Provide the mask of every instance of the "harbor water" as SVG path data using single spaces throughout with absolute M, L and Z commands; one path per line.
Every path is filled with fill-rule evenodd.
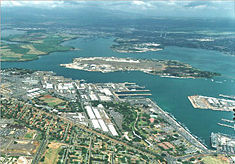
M 235 56 L 230 56 L 219 52 L 199 49 L 176 47 L 166 47 L 163 51 L 140 53 L 119 53 L 115 52 L 110 49 L 114 38 L 99 38 L 97 39 L 77 39 L 64 42 L 63 44 L 71 46 L 80 49 L 66 52 L 55 52 L 48 55 L 42 56 L 37 60 L 22 62 L 2 62 L 0 67 L 5 68 L 13 67 L 37 70 L 52 71 L 59 75 L 74 79 L 83 79 L 87 82 L 95 82 L 99 83 L 106 82 L 134 82 L 141 86 L 145 86 L 150 92 L 152 94 L 151 99 L 157 103 L 161 108 L 171 114 L 180 122 L 189 129 L 191 133 L 199 138 L 210 148 L 210 136 L 211 132 L 219 132 L 227 134 L 234 135 L 234 129 L 217 125 L 218 122 L 225 123 L 221 120 L 222 118 L 232 120 L 233 114 L 232 112 L 215 111 L 210 110 L 194 109 L 188 99 L 187 96 L 198 94 L 206 96 L 219 97 L 219 94 L 230 95 L 235 95 Z M 79 71 L 79 70 L 65 68 L 60 66 L 60 64 L 69 63 L 76 57 L 91 57 L 94 56 L 99 56 L 108 57 L 112 56 L 119 57 L 126 57 L 152 59 L 166 59 L 177 60 L 191 65 L 202 70 L 209 71 L 218 72 L 222 74 L 222 76 L 212 79 L 189 79 L 167 78 L 147 74 L 138 71 L 130 72 L 117 72 L 107 73 Z

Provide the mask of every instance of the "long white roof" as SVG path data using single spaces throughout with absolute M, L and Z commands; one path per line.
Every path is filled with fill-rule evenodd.
M 101 119 L 101 116 L 97 108 L 93 108 L 93 112 L 94 112 L 97 119 Z
M 100 124 L 103 131 L 108 132 L 109 131 L 107 127 L 102 119 L 98 119 L 99 123 Z
M 118 134 L 115 128 L 112 124 L 109 124 L 108 127 L 113 136 L 118 136 Z
M 34 92 L 40 90 L 40 88 L 36 88 L 26 91 L 29 93 Z
M 96 119 L 92 119 L 94 120 L 91 120 L 94 128 L 97 129 L 97 128 L 100 129 L 100 126 L 97 120 Z
M 95 119 L 96 118 L 93 112 L 91 107 L 89 106 L 85 106 L 85 108 L 87 112 L 90 119 Z

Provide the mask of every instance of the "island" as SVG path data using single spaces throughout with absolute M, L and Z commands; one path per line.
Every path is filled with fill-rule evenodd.
M 60 64 L 60 66 L 65 66 L 63 67 L 69 68 L 88 71 L 93 71 L 105 73 L 119 71 L 140 71 L 144 72 L 148 74 L 157 75 L 164 77 L 181 78 L 211 78 L 215 76 L 219 76 L 221 74 L 217 73 L 205 71 L 202 71 L 191 66 L 191 65 L 172 60 L 142 59 L 121 58 L 113 57 L 89 57 L 87 58 L 81 57 L 79 58 L 74 58 L 72 63 L 66 64 Z

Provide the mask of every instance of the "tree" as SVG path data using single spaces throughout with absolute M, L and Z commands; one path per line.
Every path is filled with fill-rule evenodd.
M 43 162 L 45 160 L 45 156 L 43 156 L 40 161 Z
M 166 154 L 164 153 L 161 154 L 162 157 L 166 157 Z

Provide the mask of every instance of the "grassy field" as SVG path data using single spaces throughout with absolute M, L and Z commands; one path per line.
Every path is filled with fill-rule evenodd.
M 31 54 L 40 55 L 47 54 L 44 52 L 40 51 L 36 49 L 35 48 L 33 45 L 28 44 L 26 45 L 22 45 L 21 48 L 29 49 L 29 52 L 28 50 L 27 54 Z
M 229 162 L 227 158 L 222 156 L 216 156 L 218 157 L 212 156 L 205 156 L 207 157 L 203 157 L 202 160 L 205 164 L 229 164 Z
M 63 144 L 64 143 L 59 143 L 53 142 L 47 146 L 50 147 L 46 150 L 45 155 L 45 160 L 40 164 L 56 164 L 58 160 L 59 154 L 58 156 L 59 151 L 60 153 L 61 147 Z
M 49 106 L 53 107 L 62 103 L 65 102 L 65 101 L 55 97 L 53 97 L 50 95 L 43 95 L 45 96 L 38 98 L 48 104 Z
M 20 57 L 21 59 L 23 55 L 21 54 L 17 54 L 13 52 L 9 49 L 1 49 L 1 53 L 5 55 L 1 55 L 2 61 L 13 60 L 20 60 Z
M 38 55 L 45 55 L 50 53 L 53 52 L 68 51 L 72 49 L 72 47 L 65 46 L 61 45 L 62 42 L 68 40 L 75 38 L 76 36 L 71 35 L 67 34 L 62 34 L 42 32 L 39 31 L 33 32 L 28 31 L 26 34 L 18 35 L 10 35 L 9 37 L 3 38 L 1 39 L 9 42 L 2 42 L 1 45 L 1 59 L 0 61 L 25 61 L 38 59 Z M 12 45 L 11 42 L 15 42 Z
M 26 134 L 25 134 L 23 138 L 26 139 L 34 139 L 36 135 L 37 132 L 34 130 L 28 129 Z

